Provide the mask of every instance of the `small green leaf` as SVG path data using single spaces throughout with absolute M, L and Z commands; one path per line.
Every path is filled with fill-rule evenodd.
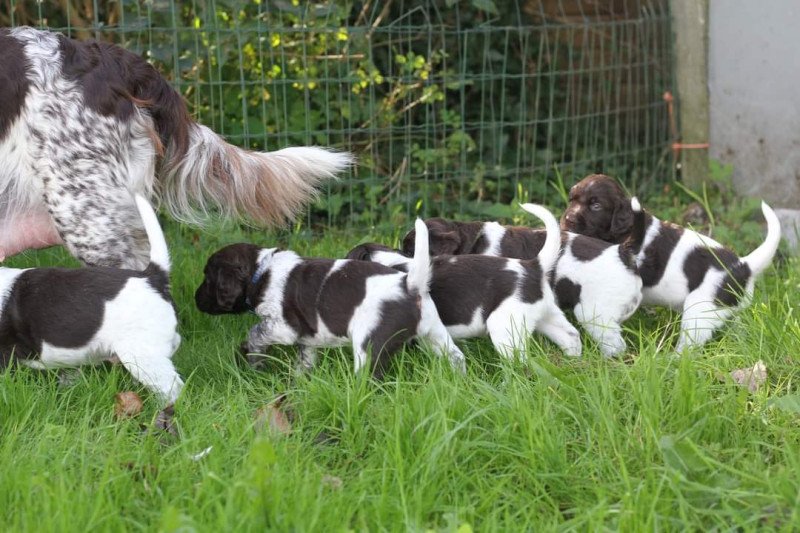
M 781 410 L 796 414 L 800 414 L 800 395 L 796 394 L 790 394 L 785 396 L 769 399 L 768 405 L 776 407 Z
M 492 0 L 472 0 L 472 5 L 478 9 L 494 15 L 498 15 L 499 11 L 495 4 Z
M 661 450 L 666 464 L 672 468 L 686 474 L 695 473 L 706 469 L 708 466 L 707 462 L 698 446 L 687 437 L 676 437 L 672 435 L 665 435 L 659 441 L 659 447 Z

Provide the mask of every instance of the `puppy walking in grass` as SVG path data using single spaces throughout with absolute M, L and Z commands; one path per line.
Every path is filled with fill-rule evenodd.
M 143 271 L 98 267 L 71 269 L 62 268 L 0 269 L 0 368 L 15 361 L 37 369 L 49 369 L 99 363 L 116 356 L 133 377 L 157 395 L 169 408 L 164 411 L 170 414 L 184 384 L 170 359 L 180 343 L 176 316 L 169 290 L 170 263 L 167 245 L 153 209 L 144 197 L 137 195 L 135 201 L 150 243 L 150 262 Z
M 643 304 L 667 306 L 682 311 L 681 333 L 676 348 L 677 352 L 705 344 L 734 312 L 747 306 L 752 296 L 756 279 L 770 264 L 777 250 L 781 236 L 780 224 L 774 211 L 763 201 L 760 208 L 767 223 L 767 234 L 764 242 L 749 254 L 740 258 L 734 252 L 707 236 L 646 214 L 645 222 L 646 230 L 644 241 L 636 255 L 636 263 L 643 282 Z M 629 239 L 634 229 L 630 200 L 620 185 L 611 177 L 599 174 L 586 177 L 571 188 L 569 195 L 569 205 L 560 221 L 563 229 L 602 239 L 612 243 L 622 243 Z
M 417 221 L 419 235 L 407 274 L 379 264 L 361 261 L 303 258 L 292 252 L 246 244 L 234 244 L 221 249 L 210 257 L 205 268 L 205 278 L 196 293 L 196 304 L 201 311 L 212 314 L 255 312 L 262 321 L 251 329 L 245 347 L 249 353 L 261 353 L 271 344 L 299 345 L 298 370 L 309 370 L 316 364 L 317 348 L 352 345 L 355 370 L 361 370 L 371 353 L 374 377 L 381 377 L 391 356 L 408 340 L 418 337 L 428 340 L 436 351 L 447 355 L 452 365 L 459 370 L 464 370 L 464 356 L 455 345 L 443 325 L 429 296 L 430 268 L 427 231 L 423 222 Z
M 613 244 L 597 239 L 569 232 L 561 232 L 561 251 L 549 280 L 559 306 L 565 310 L 571 310 L 580 324 L 595 341 L 606 357 L 618 356 L 625 351 L 626 345 L 622 335 L 622 323 L 636 311 L 642 299 L 642 281 L 633 257 L 643 243 L 645 232 L 644 214 L 636 198 L 632 198 L 631 203 L 633 221 L 629 239 L 621 244 Z M 503 226 L 496 222 L 464 222 L 433 218 L 426 220 L 430 237 L 430 249 L 433 255 L 456 255 L 477 254 L 527 260 L 536 258 L 542 249 L 547 237 L 546 230 L 525 227 Z M 403 254 L 407 249 L 408 243 L 415 238 L 413 229 L 403 239 Z
M 526 203 L 523 208 L 543 221 L 546 228 L 546 238 L 536 257 L 530 260 L 521 260 L 481 255 L 466 255 L 460 256 L 442 255 L 433 258 L 431 295 L 442 320 L 453 338 L 479 337 L 488 334 L 496 350 L 507 359 L 517 355 L 525 359 L 525 341 L 532 332 L 542 333 L 558 345 L 569 356 L 580 356 L 582 349 L 580 335 L 558 306 L 548 280 L 560 254 L 560 232 L 557 221 L 545 207 Z M 405 271 L 412 264 L 410 259 L 398 251 L 380 245 L 362 244 L 350 251 L 348 258 L 373 261 Z M 415 239 L 419 239 L 420 227 L 428 227 L 417 222 Z

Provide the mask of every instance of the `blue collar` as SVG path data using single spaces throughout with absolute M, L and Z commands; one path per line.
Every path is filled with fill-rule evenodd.
M 254 286 L 258 284 L 261 280 L 266 272 L 268 268 L 266 260 L 262 259 L 262 260 L 257 262 L 257 267 L 254 273 L 251 278 L 250 282 L 250 286 Z M 246 296 L 246 303 L 249 308 L 253 311 L 252 304 L 248 293 Z M 250 288 L 248 285 L 248 289 Z

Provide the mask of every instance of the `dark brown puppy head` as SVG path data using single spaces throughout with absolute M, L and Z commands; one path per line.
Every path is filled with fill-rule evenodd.
M 629 199 L 620 185 L 611 177 L 600 174 L 595 174 L 586 177 L 571 188 L 569 195 L 569 204 L 561 219 L 561 230 L 582 234 L 616 244 L 623 242 L 632 230 L 633 220 L 633 214 Z
M 374 253 L 381 251 L 397 253 L 401 253 L 400 251 L 378 243 L 365 243 L 355 246 L 345 257 L 345 259 L 367 261 L 371 261 Z
M 204 280 L 198 288 L 195 295 L 196 305 L 200 311 L 210 314 L 241 313 L 249 310 L 250 306 L 247 303 L 247 292 L 255 271 L 260 248 L 251 244 L 234 244 L 225 247 L 213 254 L 208 260 L 204 270 Z
M 429 252 L 431 256 L 448 255 L 456 255 L 469 253 L 480 233 L 483 224 L 479 222 L 460 222 L 439 218 L 432 218 L 424 221 L 429 231 Z M 403 239 L 402 248 L 402 253 L 409 257 L 413 256 L 416 231 L 412 229 Z

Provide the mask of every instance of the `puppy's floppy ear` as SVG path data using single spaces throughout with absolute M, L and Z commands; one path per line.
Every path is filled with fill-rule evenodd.
M 430 243 L 429 247 L 430 251 L 430 255 L 434 256 L 443 255 L 453 255 L 460 248 L 462 239 L 460 234 L 456 231 L 451 231 L 431 230 L 429 234 L 430 236 Z
M 416 231 L 413 229 L 407 233 L 403 239 L 401 249 L 401 253 L 407 257 L 411 257 L 413 256 Z
M 619 243 L 623 242 L 632 230 L 633 220 L 633 212 L 629 200 L 624 198 L 617 201 L 613 212 L 609 231 L 614 242 Z
M 354 248 L 346 255 L 345 259 L 365 261 L 371 261 L 371 255 L 369 251 L 365 245 L 359 245 Z

